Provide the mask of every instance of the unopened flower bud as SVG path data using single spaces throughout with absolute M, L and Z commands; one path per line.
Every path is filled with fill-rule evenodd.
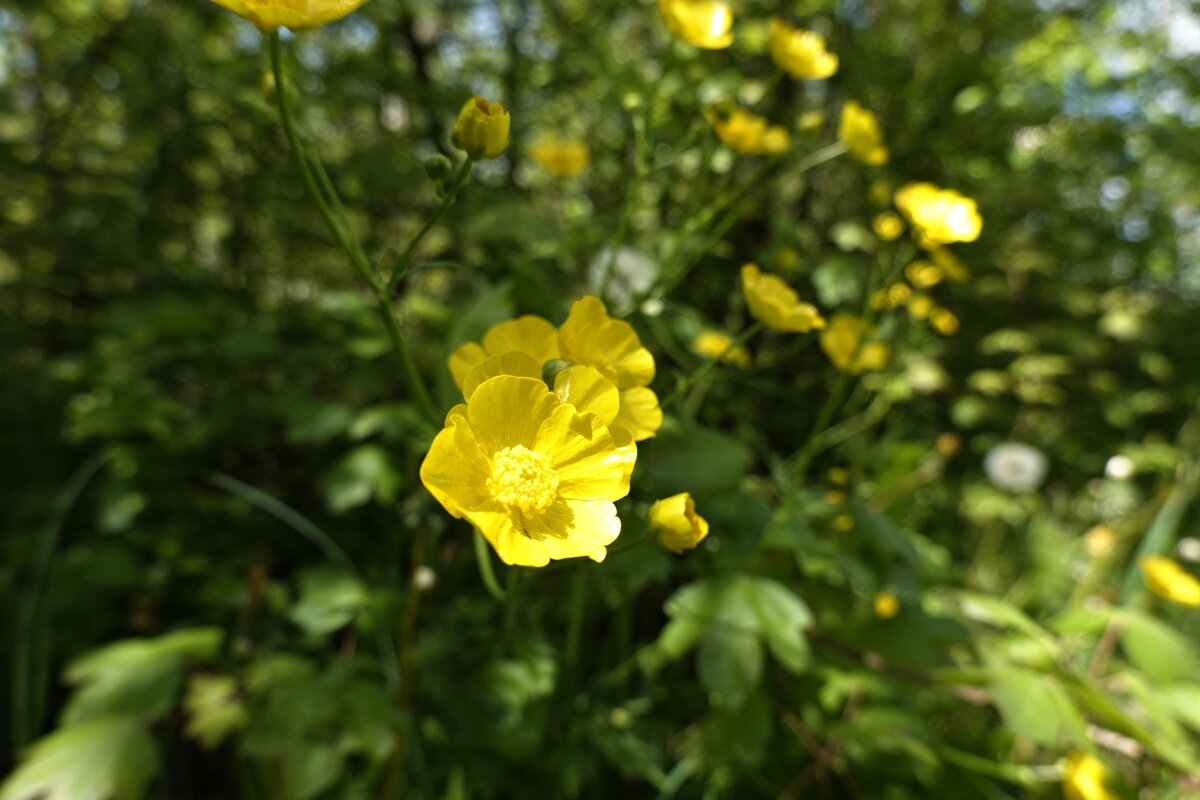
M 509 145 L 510 117 L 507 111 L 498 103 L 491 102 L 480 96 L 474 96 L 462 108 L 453 129 L 451 140 L 454 147 L 465 152 L 472 161 L 499 157 Z
M 435 184 L 442 184 L 450 178 L 453 172 L 453 164 L 447 156 L 440 154 L 436 154 L 428 158 L 424 163 L 424 168 L 427 175 Z

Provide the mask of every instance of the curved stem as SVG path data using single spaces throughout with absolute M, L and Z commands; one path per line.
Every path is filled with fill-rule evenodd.
M 410 391 L 433 427 L 439 426 L 440 419 L 418 371 L 410 349 L 400 329 L 387 288 L 376 275 L 361 246 L 347 227 L 340 223 L 329 203 L 323 196 L 313 166 L 306 155 L 286 97 L 282 47 L 279 36 L 276 32 L 270 39 L 270 56 L 275 79 L 276 97 L 285 133 L 309 194 L 337 243 L 374 294 L 377 306 Z M 324 177 L 323 184 L 334 200 L 334 204 L 344 219 L 344 212 L 333 185 L 324 174 L 323 168 L 318 166 L 318 172 Z
M 504 602 L 507 593 L 500 585 L 496 577 L 492 563 L 488 544 L 481 533 L 476 530 L 473 540 L 477 564 L 484 586 L 492 597 L 499 602 Z
M 450 190 L 441 201 L 438 207 L 414 237 L 400 256 L 393 274 L 387 284 L 388 294 L 393 294 L 401 281 L 407 273 L 413 256 L 418 246 L 433 228 L 442 218 L 453 203 L 457 195 L 468 179 L 473 162 L 468 158 L 463 161 L 452 180 Z

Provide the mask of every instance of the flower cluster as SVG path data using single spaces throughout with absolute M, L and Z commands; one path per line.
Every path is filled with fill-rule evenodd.
M 930 182 L 909 183 L 897 190 L 894 200 L 896 206 L 911 224 L 918 239 L 922 246 L 944 245 L 959 242 L 971 242 L 977 239 L 982 229 L 982 221 L 975 201 L 952 189 L 943 189 Z
M 464 344 L 451 355 L 448 366 L 466 401 L 450 410 L 445 427 L 435 438 L 420 470 L 423 483 L 449 513 L 472 522 L 507 564 L 542 567 L 551 560 L 585 556 L 600 562 L 621 530 L 614 503 L 626 495 L 637 454 L 636 442 L 654 436 L 663 421 L 656 394 L 648 386 L 655 374 L 654 360 L 629 323 L 611 318 L 600 299 L 590 296 L 574 302 L 566 321 L 557 330 L 548 320 L 532 315 L 501 322 L 488 330 L 481 341 Z M 549 385 L 542 377 L 548 370 L 555 373 Z

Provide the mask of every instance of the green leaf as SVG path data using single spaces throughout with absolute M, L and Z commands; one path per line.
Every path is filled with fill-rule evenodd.
M 136 800 L 144 795 L 146 784 L 159 770 L 158 746 L 139 721 L 131 717 L 117 716 L 96 718 L 81 724 L 62 728 L 35 743 L 15 771 L 0 788 L 0 800 L 34 800 L 39 797 L 54 800 Z
M 188 736 L 199 741 L 204 748 L 211 750 L 221 743 L 231 733 L 245 726 L 248 720 L 248 715 L 239 695 L 237 683 L 233 677 L 224 675 L 196 675 L 189 682 L 184 704 L 188 717 L 186 732 Z
M 304 573 L 300 578 L 300 598 L 288 613 L 289 619 L 308 634 L 314 636 L 326 635 L 349 625 L 368 598 L 368 591 L 362 583 L 347 574 L 326 569 L 318 569 Z
M 296 743 L 284 755 L 282 771 L 286 797 L 290 800 L 309 800 L 335 784 L 342 773 L 344 761 L 343 755 L 333 745 L 306 743 Z
M 1200 672 L 1200 655 L 1188 639 L 1167 624 L 1143 612 L 1130 609 L 1122 609 L 1114 616 L 1121 627 L 1120 645 L 1131 662 L 1154 681 L 1167 683 L 1193 677 Z
M 1054 676 L 1018 667 L 1003 667 L 995 670 L 991 683 L 991 694 L 1008 728 L 1014 736 L 1028 739 L 1038 744 L 1054 745 L 1069 737 L 1078 745 L 1084 745 L 1087 740 L 1083 719 L 1064 688 Z
M 125 640 L 111 644 L 78 659 L 68 666 L 64 677 L 69 684 L 82 684 L 72 696 L 62 714 L 62 725 L 74 725 L 96 717 L 125 714 L 149 720 L 163 715 L 173 707 L 181 682 L 184 663 L 209 661 L 217 655 L 224 633 L 217 628 L 195 628 L 176 632 L 152 639 Z
M 1172 685 L 1159 687 L 1159 692 L 1163 704 L 1177 720 L 1195 731 L 1200 733 L 1200 683 L 1181 683 Z
M 786 669 L 797 674 L 808 662 L 809 648 L 804 632 L 811 626 L 813 619 L 807 605 L 796 595 L 781 583 L 765 578 L 756 578 L 748 580 L 743 590 L 745 599 L 772 654 Z
M 738 707 L 746 700 L 761 678 L 763 667 L 763 651 L 758 637 L 748 632 L 717 627 L 709 631 L 699 649 L 697 666 L 700 682 L 707 689 L 718 696 L 720 706 Z
M 367 503 L 374 497 L 381 502 L 389 502 L 394 499 L 401 483 L 400 473 L 393 467 L 385 450 L 377 445 L 365 445 L 355 448 L 322 476 L 320 483 L 320 489 L 331 512 L 339 514 Z
M 745 475 L 752 459 L 752 454 L 745 444 L 730 435 L 707 428 L 694 427 L 685 429 L 663 429 L 658 437 L 639 446 L 639 470 L 645 480 L 654 482 L 664 494 L 687 491 L 697 494 L 711 493 L 732 486 Z
M 667 599 L 664 608 L 670 620 L 662 630 L 655 644 L 655 650 L 667 661 L 677 659 L 693 647 L 716 619 L 726 586 L 723 582 L 701 580 L 681 587 Z

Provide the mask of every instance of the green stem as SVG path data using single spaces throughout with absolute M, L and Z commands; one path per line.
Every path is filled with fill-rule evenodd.
M 351 263 L 371 289 L 381 316 L 409 388 L 431 424 L 437 428 L 441 421 L 418 371 L 407 343 L 401 331 L 386 287 L 377 277 L 369 261 L 351 231 L 340 224 L 324 197 L 305 152 L 287 100 L 281 41 L 276 32 L 270 39 L 270 54 L 276 87 L 276 97 L 285 133 L 309 194 L 338 245 L 344 251 Z M 325 188 L 336 198 L 336 191 L 325 175 Z M 335 200 L 336 207 L 341 208 L 340 200 Z
M 407 272 L 416 249 L 428 234 L 447 212 L 469 176 L 473 162 L 468 158 L 463 161 L 451 182 L 451 189 L 442 199 L 438 207 L 410 242 L 400 257 L 395 270 L 387 285 L 388 294 L 393 294 Z
M 480 532 L 476 531 L 473 539 L 477 565 L 484 585 L 490 595 L 498 602 L 504 602 L 506 595 L 505 590 L 501 587 L 496 577 L 492 563 L 488 543 Z
M 661 75 L 659 80 L 655 82 L 645 105 L 644 115 L 633 120 L 635 141 L 634 156 L 634 176 L 627 190 L 620 218 L 612 241 L 609 246 L 609 253 L 599 288 L 600 298 L 606 298 L 614 273 L 619 251 L 624 244 L 634 208 L 647 172 L 647 156 L 650 119 L 662 79 Z
M 12 668 L 12 744 L 14 761 L 24 747 L 35 738 L 40 727 L 44 697 L 42 692 L 34 689 L 35 657 L 34 652 L 38 635 L 38 622 L 41 615 L 41 606 L 48 582 L 51 563 L 67 518 L 84 490 L 108 459 L 108 454 L 102 451 L 93 454 L 78 467 L 55 498 L 36 553 L 32 577 L 16 612 Z
M 843 371 L 839 375 L 833 391 L 829 395 L 820 410 L 806 442 L 797 456 L 794 471 L 796 481 L 802 481 L 809 465 L 817 453 L 816 447 L 819 435 L 825 430 L 837 409 L 841 407 L 850 388 L 853 377 L 851 373 Z
M 722 363 L 724 358 L 741 346 L 748 342 L 764 328 L 764 324 L 759 322 L 752 325 L 736 338 L 717 356 L 706 361 L 678 384 L 675 389 L 660 405 L 664 408 L 679 400 L 688 390 L 717 366 Z
M 997 778 L 1022 786 L 1034 786 L 1041 783 L 1061 781 L 1061 771 L 1057 765 L 1037 767 L 999 763 L 953 748 L 944 746 L 938 749 L 943 760 L 956 766 L 979 774 Z

